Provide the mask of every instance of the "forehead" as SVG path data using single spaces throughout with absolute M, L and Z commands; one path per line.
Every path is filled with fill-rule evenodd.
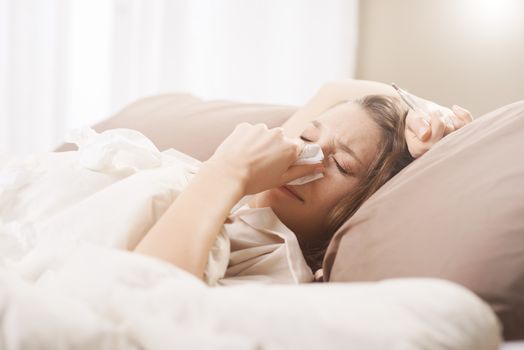
M 336 106 L 323 113 L 317 120 L 322 124 L 322 128 L 328 132 L 339 142 L 351 148 L 362 161 L 364 166 L 370 164 L 375 155 L 378 151 L 378 146 L 381 135 L 379 127 L 368 113 L 359 105 L 352 102 L 348 102 Z
M 345 143 L 350 142 L 354 142 L 357 140 L 365 140 L 372 139 L 378 141 L 380 135 L 378 126 L 373 120 L 371 116 L 358 104 L 351 102 L 346 102 L 333 107 L 322 114 L 318 119 L 323 125 L 329 128 L 331 132 L 335 133 L 340 141 Z

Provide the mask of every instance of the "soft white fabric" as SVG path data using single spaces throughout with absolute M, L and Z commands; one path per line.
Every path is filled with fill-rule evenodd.
M 93 152 L 86 163 L 98 171 L 90 170 L 81 165 L 80 152 L 39 155 L 25 161 L 3 157 L 0 167 L 0 217 L 3 221 L 0 231 L 0 343 L 3 349 L 169 349 L 370 349 L 495 349 L 499 340 L 499 329 L 493 312 L 473 294 L 460 287 L 444 281 L 419 279 L 357 284 L 314 284 L 295 286 L 288 284 L 312 279 L 293 235 L 268 208 L 252 209 L 244 206 L 231 216 L 232 222 L 224 227 L 211 255 L 207 272 L 210 283 L 235 284 L 249 280 L 263 282 L 286 282 L 288 285 L 271 286 L 258 283 L 211 288 L 191 275 L 161 260 L 115 248 L 131 248 L 174 199 L 179 185 L 186 183 L 195 169 L 188 158 L 182 162 L 174 150 L 160 155 L 161 167 L 150 161 L 147 153 L 128 152 L 136 142 L 116 137 L 117 143 L 108 142 L 106 149 L 95 142 L 100 162 L 94 162 Z M 225 278 L 219 279 L 230 260 Z M 128 141 L 132 143 L 120 148 L 114 146 Z
M 320 145 L 313 143 L 305 143 L 303 148 L 298 158 L 294 163 L 294 165 L 314 164 L 321 163 L 324 158 L 324 155 Z M 305 176 L 294 180 L 288 183 L 290 185 L 302 185 L 314 181 L 323 177 L 323 173 L 316 173 L 316 174 Z
M 9 242 L 9 250 L 21 257 L 28 253 L 38 244 L 64 240 L 87 241 L 95 244 L 122 249 L 133 249 L 148 230 L 155 223 L 183 189 L 198 170 L 200 162 L 173 149 L 160 153 L 151 141 L 137 131 L 128 129 L 114 129 L 98 134 L 90 128 L 70 134 L 68 141 L 78 144 L 79 150 L 74 152 L 38 155 L 26 161 L 13 161 L 0 172 L 0 190 L 5 192 L 0 201 L 0 218 L 5 225 L 0 237 Z M 233 212 L 219 234 L 209 256 L 205 277 L 208 283 L 214 285 L 227 273 L 228 278 L 238 277 L 244 282 L 249 279 L 267 282 L 291 283 L 310 282 L 312 278 L 311 271 L 303 258 L 295 235 L 281 223 L 270 208 L 254 209 L 245 206 L 242 210 Z M 235 258 L 230 260 L 231 251 Z
M 394 280 L 377 283 L 286 285 L 263 285 L 255 284 L 210 289 L 192 276 L 162 261 L 131 253 L 83 243 L 65 248 L 55 246 L 56 251 L 43 250 L 40 259 L 32 259 L 16 269 L 0 268 L 0 342 L 5 350 L 24 349 L 223 349 L 347 349 L 372 350 L 392 349 L 407 350 L 496 350 L 500 333 L 492 311 L 474 295 L 462 288 L 444 281 L 418 279 Z M 55 261 L 46 267 L 46 258 Z

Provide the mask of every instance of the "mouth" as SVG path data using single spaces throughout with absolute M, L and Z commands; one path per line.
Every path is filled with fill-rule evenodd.
M 302 198 L 293 190 L 290 187 L 286 186 L 281 186 L 277 188 L 289 196 L 294 198 L 302 202 L 304 202 L 303 198 Z

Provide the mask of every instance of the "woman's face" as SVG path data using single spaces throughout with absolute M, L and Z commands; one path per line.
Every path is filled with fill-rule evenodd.
M 306 142 L 313 142 L 320 145 L 324 154 L 324 163 L 325 169 L 323 178 L 303 185 L 274 188 L 256 195 L 256 207 L 262 207 L 270 206 L 282 222 L 295 233 L 301 242 L 315 242 L 325 230 L 327 224 L 326 219 L 331 208 L 358 184 L 360 178 L 377 153 L 380 136 L 379 128 L 367 113 L 356 103 L 345 103 L 334 107 L 327 111 L 314 121 L 308 124 L 302 133 L 301 138 Z

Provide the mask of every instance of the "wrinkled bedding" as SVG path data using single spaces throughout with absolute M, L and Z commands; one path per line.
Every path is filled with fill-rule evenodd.
M 440 280 L 392 280 L 378 283 L 358 284 L 260 285 L 256 284 L 230 287 L 210 287 L 172 266 L 151 258 L 81 243 L 67 250 L 51 251 L 34 258 L 33 262 L 16 271 L 3 268 L 0 274 L 0 343 L 3 349 L 134 349 L 364 349 L 496 349 L 498 340 L 497 324 L 489 308 L 464 289 Z M 53 263 L 42 269 L 48 254 L 52 256 Z
M 30 251 L 32 247 L 51 240 L 81 240 L 109 247 L 132 250 L 181 192 L 203 163 L 173 149 L 159 152 L 149 139 L 136 131 L 128 129 L 115 129 L 99 134 L 89 128 L 76 134 L 74 140 L 79 146 L 79 151 L 62 153 L 46 153 L 33 156 L 25 160 L 17 160 L 0 167 L 0 191 L 5 194 L 0 199 L 0 231 L 0 238 L 8 239 L 20 249 L 9 248 L 10 255 L 15 250 Z M 220 231 L 210 252 L 204 276 L 209 285 L 228 285 L 250 281 L 269 283 L 297 283 L 312 282 L 313 275 L 303 256 L 296 235 L 284 225 L 270 208 L 253 208 L 239 203 L 232 211 Z M 206 220 L 205 214 L 201 213 L 202 220 Z
M 378 283 L 346 284 L 275 285 L 247 284 L 214 288 L 170 264 L 156 259 L 128 252 L 173 200 L 180 185 L 187 182 L 194 169 L 186 165 L 185 172 L 175 171 L 177 158 L 155 151 L 154 145 L 129 129 L 126 142 L 115 133 L 105 143 L 86 130 L 73 136 L 85 152 L 47 153 L 22 160 L 3 154 L 0 159 L 0 348 L 5 349 L 277 349 L 347 349 L 496 349 L 499 339 L 498 323 L 491 310 L 473 294 L 449 282 L 426 279 L 391 280 Z M 226 238 L 217 241 L 209 259 L 207 282 L 218 279 L 227 265 L 228 247 Z M 82 216 L 92 203 L 106 203 L 96 216 Z M 137 188 L 130 194 L 129 186 Z

